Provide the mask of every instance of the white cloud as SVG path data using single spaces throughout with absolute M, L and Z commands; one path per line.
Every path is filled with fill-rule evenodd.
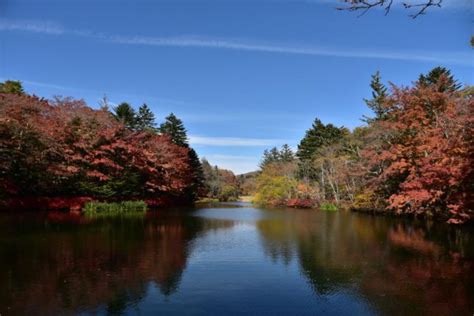
M 68 30 L 55 23 L 47 22 L 16 20 L 0 20 L 0 31 L 10 31 L 15 30 L 56 35 L 67 34 L 79 37 L 88 38 L 120 44 L 168 47 L 220 49 L 294 55 L 321 56 L 349 58 L 381 59 L 415 61 L 438 63 L 459 64 L 473 67 L 471 52 L 448 52 L 404 51 L 384 50 L 375 48 L 369 49 L 362 49 L 342 47 L 308 46 L 295 43 L 281 43 L 247 40 L 189 36 L 171 37 L 123 36 L 83 30 Z
M 192 145 L 217 146 L 227 146 L 231 147 L 236 146 L 252 147 L 255 146 L 259 147 L 272 146 L 281 144 L 285 143 L 285 140 L 279 139 L 267 139 L 251 138 L 229 137 L 208 137 L 192 135 L 189 136 L 189 140 Z
M 458 64 L 472 65 L 472 54 L 465 53 L 451 52 L 442 53 L 415 51 L 387 51 L 376 49 L 367 50 L 310 46 L 305 46 L 294 44 L 289 44 L 269 43 L 228 39 L 224 39 L 197 37 L 168 37 L 170 38 L 136 36 L 132 37 L 116 36 L 108 36 L 103 39 L 116 43 L 134 45 L 162 46 L 167 47 L 190 47 L 220 49 L 260 52 L 303 55 L 355 58 L 368 58 L 415 61 L 451 63 Z
M 22 20 L 18 20 L 0 19 L 0 30 L 15 31 L 22 31 L 38 33 L 51 34 L 57 35 L 65 33 L 65 30 L 58 24 L 53 22 L 47 21 L 38 21 Z

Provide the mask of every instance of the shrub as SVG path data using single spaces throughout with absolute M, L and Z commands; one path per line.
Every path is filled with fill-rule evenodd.
M 140 215 L 146 213 L 147 209 L 147 204 L 143 201 L 126 201 L 122 202 L 116 202 L 112 203 L 102 202 L 92 202 L 86 203 L 83 209 L 85 216 L 109 216 L 132 215 Z
M 287 205 L 288 207 L 297 208 L 312 208 L 316 205 L 315 200 L 310 199 L 306 199 L 294 198 L 295 199 L 290 199 L 287 201 Z
M 320 210 L 327 211 L 337 211 L 338 209 L 337 205 L 330 203 L 322 203 L 320 207 Z

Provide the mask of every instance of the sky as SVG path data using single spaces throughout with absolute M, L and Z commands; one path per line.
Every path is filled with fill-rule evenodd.
M 137 108 L 144 102 L 152 108 L 159 124 L 171 111 L 183 120 L 188 132 L 190 142 L 200 156 L 215 164 L 239 174 L 257 169 L 263 149 L 288 143 L 294 149 L 316 117 L 324 122 L 351 128 L 362 125 L 361 118 L 370 113 L 362 99 L 370 97 L 370 75 L 379 70 L 384 81 L 406 86 L 434 67 L 438 65 L 448 67 L 461 83 L 472 84 L 474 71 L 474 49 L 468 45 L 474 30 L 473 3 L 468 0 L 445 0 L 443 8 L 430 8 L 426 15 L 412 20 L 398 1 L 387 16 L 378 8 L 360 17 L 358 13 L 335 10 L 343 4 L 330 0 L 155 0 L 131 1 L 109 0 L 1 0 L 0 5 L 0 80 L 21 80 L 27 92 L 48 98 L 58 95 L 84 99 L 90 106 L 97 107 L 101 98 L 106 94 L 112 105 L 125 101 Z

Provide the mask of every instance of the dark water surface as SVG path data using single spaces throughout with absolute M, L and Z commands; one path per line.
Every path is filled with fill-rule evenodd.
M 129 314 L 270 314 L 293 315 L 309 314 L 340 315 L 376 314 L 397 315 L 415 314 L 436 315 L 472 315 L 474 311 L 474 233 L 471 228 L 458 229 L 449 226 L 344 212 L 327 212 L 311 210 L 264 210 L 242 203 L 202 207 L 194 210 L 165 210 L 149 213 L 144 217 L 89 219 L 56 213 L 40 214 L 0 215 L 0 315 Z

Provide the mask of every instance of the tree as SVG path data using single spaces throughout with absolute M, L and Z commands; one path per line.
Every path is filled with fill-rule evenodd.
M 6 80 L 5 82 L 1 83 L 0 84 L 0 93 L 19 94 L 23 94 L 25 93 L 21 83 L 20 81 Z
M 199 196 L 203 196 L 207 193 L 205 186 L 205 178 L 203 168 L 198 156 L 194 149 L 190 148 L 188 152 L 189 164 L 191 168 L 192 172 L 191 181 L 190 185 L 187 189 L 187 195 L 190 200 L 193 201 L 197 200 Z
M 154 131 L 156 128 L 155 117 L 153 113 L 148 106 L 144 103 L 143 105 L 139 107 L 139 110 L 137 115 L 136 116 L 136 126 L 137 130 L 143 131 L 145 130 Z
M 106 94 L 104 94 L 102 98 L 99 101 L 99 107 L 100 109 L 105 111 L 109 111 L 110 107 L 109 102 L 109 100 Z
M 325 125 L 320 120 L 316 118 L 310 129 L 306 131 L 304 138 L 301 140 L 296 154 L 299 159 L 298 172 L 299 177 L 307 181 L 316 179 L 318 177 L 312 163 L 318 153 L 319 150 L 324 146 L 331 143 L 336 142 L 342 137 L 345 129 L 336 127 L 332 124 Z
M 294 161 L 295 157 L 293 152 L 288 144 L 284 144 L 279 151 L 277 147 L 274 147 L 269 150 L 264 150 L 262 160 L 260 164 L 260 168 L 263 169 L 268 166 L 272 164 L 290 163 Z
M 288 144 L 284 144 L 281 148 L 279 155 L 280 157 L 280 161 L 285 162 L 293 162 L 295 158 L 293 151 L 291 149 Z
M 84 102 L 67 98 L 48 101 L 30 95 L 0 94 L 0 191 L 10 197 L 90 196 L 96 198 L 140 198 L 155 199 L 170 198 L 186 200 L 187 188 L 191 187 L 193 171 L 190 165 L 188 149 L 172 143 L 169 137 L 149 132 L 135 132 L 117 121 L 106 109 L 95 110 L 87 106 Z
M 431 216 L 445 219 L 452 223 L 465 223 L 474 219 L 474 208 L 472 194 L 474 188 L 471 179 L 473 175 L 472 146 L 472 111 L 474 99 L 467 92 L 454 90 L 453 77 L 446 81 L 446 71 L 441 71 L 442 75 L 437 79 L 438 70 L 435 75 L 422 77 L 429 84 L 419 83 L 411 88 L 394 88 L 394 93 L 385 104 L 389 111 L 387 120 L 374 123 L 375 127 L 382 131 L 384 136 L 376 143 L 367 147 L 362 156 L 372 165 L 370 169 L 373 179 L 369 182 L 371 189 L 386 199 L 387 209 L 398 214 L 409 214 Z
M 165 122 L 161 124 L 159 128 L 159 132 L 163 134 L 168 135 L 171 139 L 173 143 L 179 146 L 186 147 L 188 146 L 187 132 L 183 124 L 183 122 L 172 113 L 165 118 Z
M 434 67 L 429 73 L 425 75 L 421 74 L 418 80 L 418 84 L 424 87 L 431 86 L 436 86 L 439 92 L 443 92 L 448 91 L 452 92 L 460 89 L 462 85 L 455 80 L 453 75 L 451 74 L 450 70 L 444 67 Z
M 130 104 L 124 102 L 115 107 L 114 110 L 114 117 L 120 122 L 126 126 L 127 128 L 134 129 L 136 125 L 136 115 L 135 111 Z
M 368 100 L 369 99 L 364 99 L 364 101 L 367 105 L 373 112 L 376 116 L 373 118 L 365 118 L 365 121 L 368 122 L 385 119 L 386 114 L 386 108 L 384 107 L 384 103 L 388 95 L 387 93 L 387 89 L 381 81 L 381 76 L 378 70 L 372 77 L 370 85 L 372 89 L 372 99 Z
M 240 191 L 239 185 L 240 183 L 238 179 L 231 170 L 220 169 L 216 166 L 211 166 L 209 162 L 205 158 L 202 161 L 202 166 L 204 177 L 204 184 L 207 191 L 207 197 L 224 201 L 236 200 L 238 198 Z
M 336 9 L 340 10 L 357 11 L 362 11 L 361 15 L 365 14 L 369 10 L 373 8 L 379 7 L 384 9 L 386 16 L 390 11 L 394 1 L 392 0 L 342 0 L 349 5 L 346 7 L 340 7 Z M 401 3 L 405 9 L 416 9 L 414 14 L 409 15 L 413 18 L 416 18 L 421 15 L 425 14 L 427 9 L 431 7 L 441 7 L 443 0 L 424 0 L 420 2 L 412 1 L 406 0 L 408 1 Z

